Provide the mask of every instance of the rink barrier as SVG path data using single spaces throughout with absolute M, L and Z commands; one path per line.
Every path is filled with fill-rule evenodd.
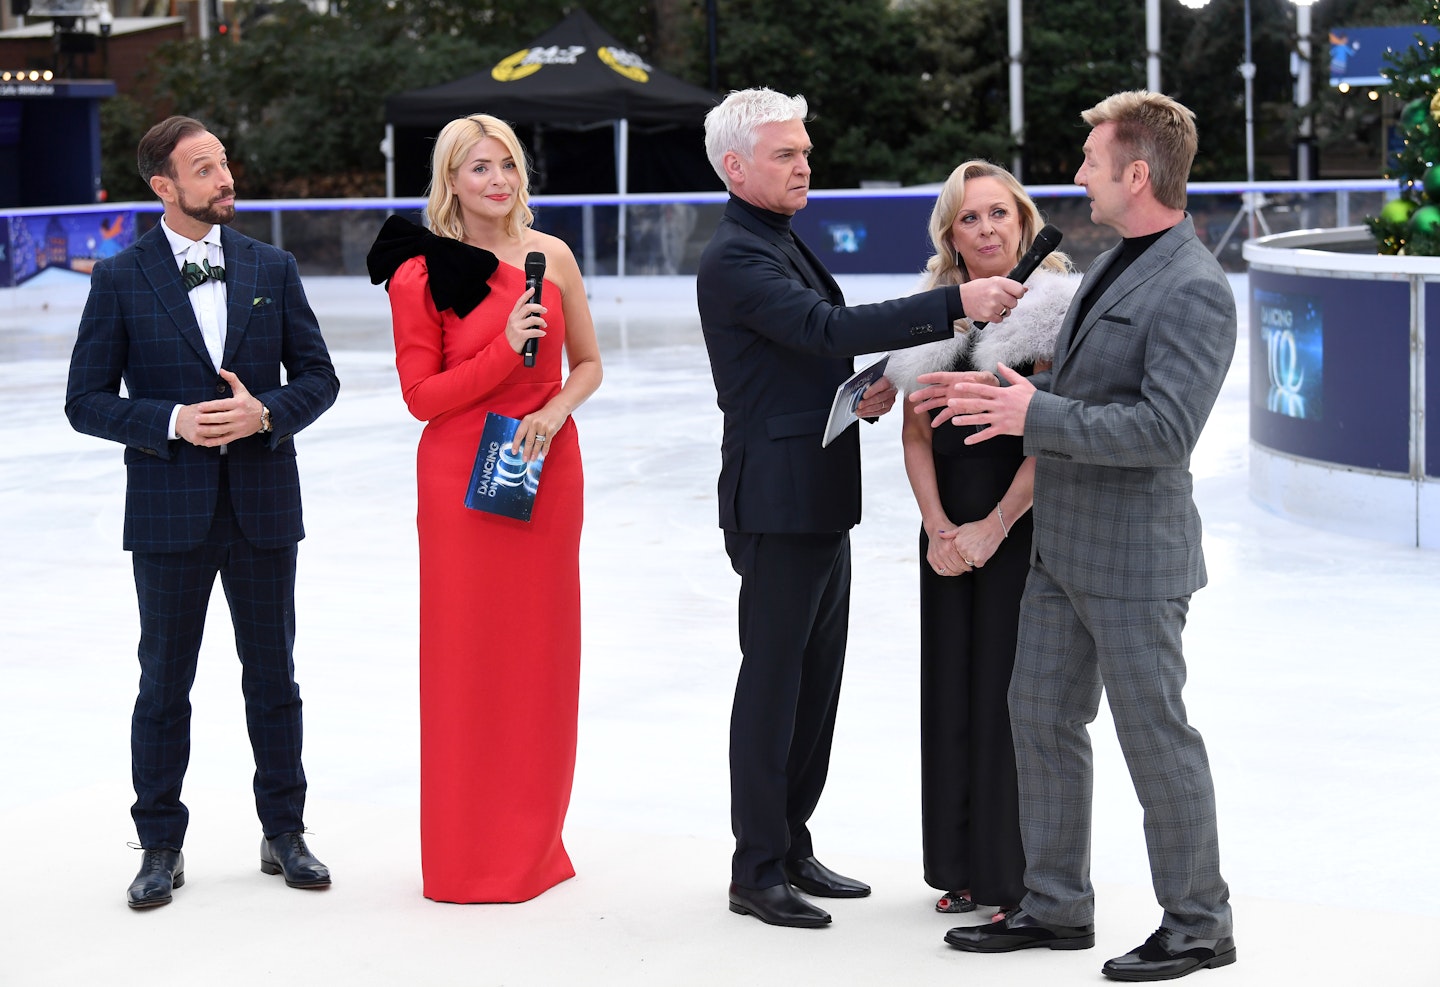
M 1278 233 L 1245 243 L 1244 256 L 1249 266 L 1250 490 L 1253 500 L 1282 516 L 1325 530 L 1425 548 L 1440 548 L 1440 427 L 1427 429 L 1427 394 L 1440 395 L 1440 257 L 1378 256 L 1365 226 Z
M 587 278 L 692 274 L 723 210 L 724 192 L 534 195 L 537 227 L 561 237 L 572 247 Z M 928 220 L 939 185 L 898 188 L 818 189 L 795 219 L 795 231 L 820 255 L 834 274 L 915 274 L 929 257 Z M 1199 234 L 1231 273 L 1246 270 L 1240 246 L 1251 225 L 1242 207 L 1250 194 L 1257 233 L 1272 233 L 1317 227 L 1346 226 L 1376 212 L 1397 192 L 1394 181 L 1376 179 L 1303 182 L 1198 182 L 1189 184 L 1189 206 Z M 419 220 L 425 201 L 420 197 L 280 200 L 245 200 L 238 199 L 235 228 L 293 252 L 304 275 L 364 276 L 366 253 L 385 217 L 395 212 Z M 136 236 L 159 220 L 159 202 L 142 202 L 0 210 L 0 248 L 13 257 L 6 235 L 19 221 L 28 224 L 31 240 L 45 239 L 46 229 L 34 232 L 41 217 L 54 238 L 57 228 L 78 223 L 77 216 L 93 217 L 93 225 L 109 232 L 118 217 L 129 217 Z M 1028 185 L 1046 220 L 1065 231 L 1064 248 L 1082 269 L 1114 241 L 1113 233 L 1091 224 L 1084 191 L 1075 185 Z M 70 263 L 77 271 L 92 263 L 109 244 L 85 230 L 71 234 Z M 13 283 L 0 273 L 0 287 Z

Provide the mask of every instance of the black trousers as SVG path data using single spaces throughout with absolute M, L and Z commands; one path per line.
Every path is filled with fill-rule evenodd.
M 1015 757 L 1007 698 L 1015 659 L 1020 602 L 1029 571 L 1030 517 L 1017 518 L 1009 536 L 980 570 L 957 576 L 939 576 L 927 562 L 928 541 L 922 528 L 920 539 L 922 840 L 925 879 L 932 887 L 946 891 L 969 890 L 976 902 L 988 905 L 1015 905 L 1024 897 L 1025 858 L 1021 838 Z
M 142 635 L 138 651 L 141 675 L 131 728 L 132 778 L 137 798 L 131 810 L 142 846 L 182 848 L 189 812 L 179 797 L 190 754 L 190 690 L 194 680 L 209 601 L 217 573 L 222 581 L 234 627 L 249 736 L 255 760 L 254 791 L 259 819 L 266 837 L 302 830 L 306 783 L 301 761 L 302 726 L 300 693 L 294 679 L 292 654 L 295 631 L 294 600 L 297 546 L 257 550 L 245 540 L 234 517 L 222 471 L 221 494 L 207 539 L 194 550 L 172 553 L 132 552 Z
M 731 877 L 740 886 L 758 889 L 785 883 L 782 861 L 803 859 L 814 853 L 807 824 L 819 800 L 827 775 L 847 641 L 851 564 L 848 532 L 813 534 L 749 534 L 725 532 L 727 553 L 742 581 L 739 599 L 739 633 L 742 656 L 732 711 L 730 742 L 732 827 L 736 840 Z

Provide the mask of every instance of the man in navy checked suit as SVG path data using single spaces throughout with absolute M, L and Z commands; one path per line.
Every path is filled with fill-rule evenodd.
M 296 543 L 304 536 L 294 436 L 334 403 L 340 386 L 292 255 L 226 228 L 235 215 L 233 182 L 222 143 L 197 120 L 173 116 L 147 131 L 137 150 L 139 172 L 164 205 L 163 221 L 125 251 L 96 264 L 69 371 L 65 412 L 75 430 L 122 443 L 128 473 L 123 547 L 132 553 L 140 616 L 140 681 L 131 730 L 134 818 L 144 857 L 127 899 L 133 909 L 167 904 L 184 881 L 183 845 L 189 813 L 179 797 L 190 751 L 190 689 L 194 679 L 209 598 L 218 573 L 229 603 L 240 661 L 248 730 L 256 764 L 254 791 L 262 829 L 261 869 L 295 887 L 325 887 L 332 878 L 303 840 L 306 782 L 301 762 L 301 701 L 293 672 Z

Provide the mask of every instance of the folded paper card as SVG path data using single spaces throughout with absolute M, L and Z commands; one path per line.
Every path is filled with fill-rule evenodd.
M 526 464 L 521 452 L 512 452 L 511 448 L 515 434 L 520 424 L 519 420 L 490 412 L 487 417 L 464 501 L 467 508 L 488 512 L 525 521 L 530 520 L 543 464 L 543 455 Z

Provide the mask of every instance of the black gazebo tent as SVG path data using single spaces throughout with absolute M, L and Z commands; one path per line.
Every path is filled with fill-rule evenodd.
M 481 111 L 514 123 L 534 162 L 533 190 L 549 193 L 696 191 L 722 187 L 703 154 L 703 117 L 719 101 L 713 94 L 660 71 L 620 45 L 584 11 L 578 9 L 526 47 L 506 57 L 490 69 L 440 85 L 390 96 L 386 102 L 387 137 L 394 154 L 395 177 L 389 194 L 419 195 L 428 182 L 430 145 L 439 129 L 451 119 Z

